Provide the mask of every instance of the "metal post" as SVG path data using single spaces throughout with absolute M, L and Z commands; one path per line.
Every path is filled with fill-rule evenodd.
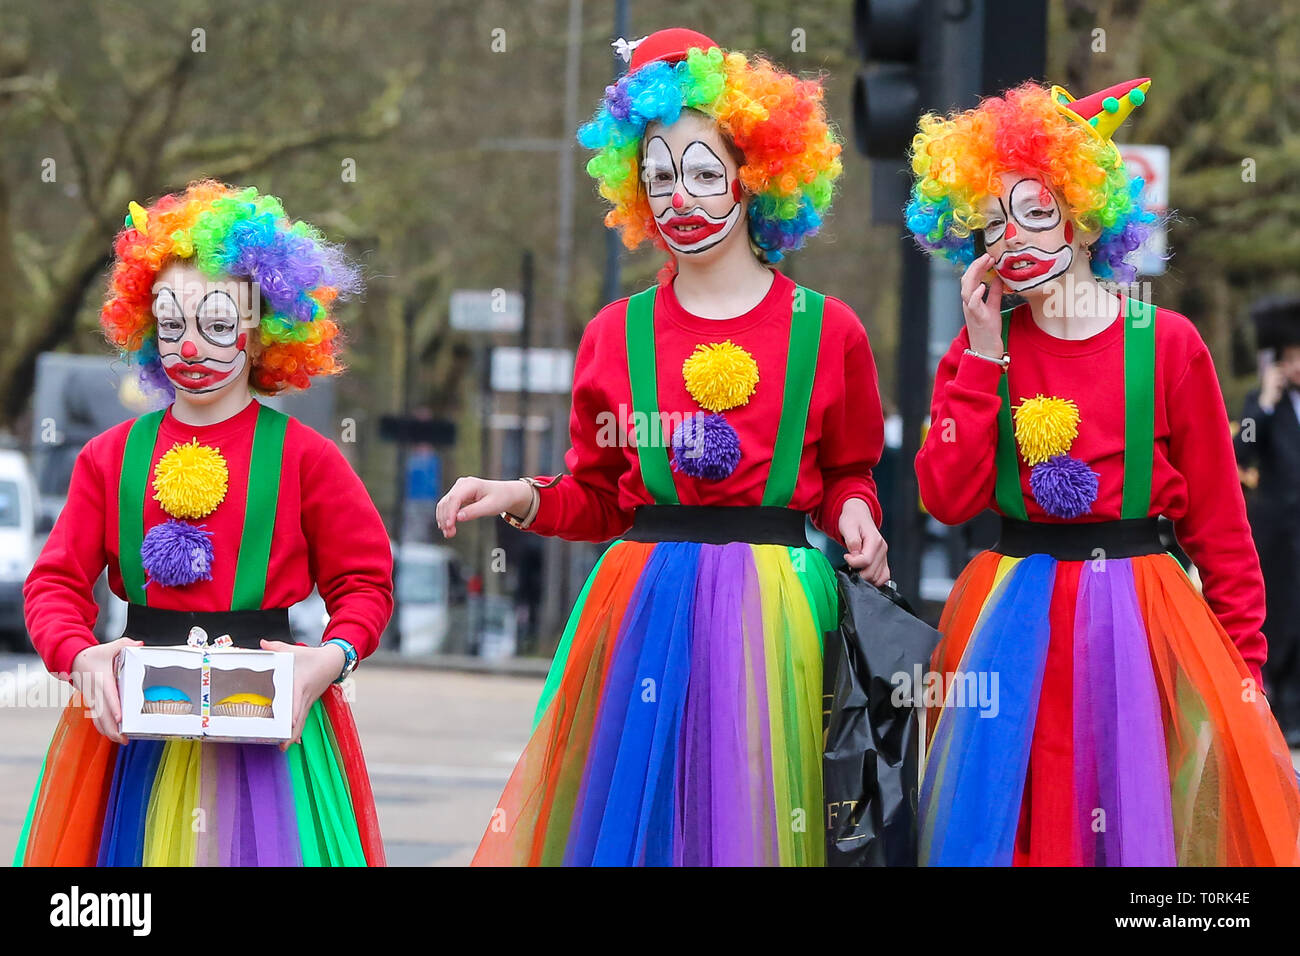
M 519 337 L 521 360 L 521 378 L 516 407 L 519 415 L 516 435 L 518 472 L 520 476 L 534 474 L 535 470 L 528 460 L 528 422 L 529 418 L 528 381 L 530 364 L 529 353 L 535 309 L 534 278 L 534 258 L 532 250 L 524 250 L 521 263 L 521 296 L 523 300 L 523 317 Z M 524 578 L 524 564 L 529 561 L 533 542 L 519 539 L 533 538 L 532 535 L 515 532 L 507 535 L 512 545 L 512 578 L 518 588 L 514 596 L 515 606 L 519 604 Z M 535 641 L 539 608 L 530 588 L 527 593 L 528 617 L 528 631 L 518 636 L 517 651 L 525 645 L 532 645 Z
M 401 620 L 400 577 L 401 573 L 400 556 L 405 536 L 406 500 L 409 442 L 403 434 L 396 443 L 398 453 L 394 513 L 392 532 L 396 547 L 394 558 L 395 581 L 391 627 L 394 638 L 394 647 L 400 649 L 402 643 Z M 400 417 L 408 422 L 411 413 L 413 378 L 412 370 L 413 332 L 416 315 L 415 303 L 408 303 L 402 307 L 403 334 L 401 376 L 401 400 Z
M 602 304 L 606 304 L 619 298 L 621 287 L 621 264 L 622 242 L 616 230 L 607 229 L 605 236 L 606 255 L 602 291 Z M 616 0 L 615 8 L 614 37 L 628 39 L 629 26 L 628 0 Z M 616 82 L 626 71 L 628 64 L 615 51 L 612 55 L 613 65 L 613 78 Z
M 494 474 L 491 452 L 491 434 L 490 421 L 492 409 L 491 364 L 491 348 L 487 340 L 487 334 L 476 336 L 480 379 L 480 414 L 481 474 Z M 472 634 L 472 645 L 466 650 L 471 654 L 477 654 L 482 644 L 484 630 L 486 601 L 488 594 L 487 582 L 491 579 L 488 573 L 491 564 L 491 551 L 495 544 L 498 526 L 496 520 L 482 520 L 475 523 L 478 533 L 476 548 L 481 586 L 479 595 L 480 609 Z
M 900 589 L 906 594 L 919 596 L 922 556 L 924 548 L 925 517 L 919 509 L 919 491 L 914 462 L 920 447 L 922 425 L 928 412 L 931 379 L 928 358 L 930 278 L 929 257 L 909 241 L 902 248 L 902 293 L 898 358 L 898 388 L 899 408 L 902 419 L 902 440 L 897 472 L 891 550 L 891 571 Z
M 518 396 L 519 424 L 517 432 L 517 458 L 520 476 L 532 473 L 526 458 L 527 448 L 528 386 L 529 353 L 534 312 L 534 258 L 531 249 L 523 253 L 521 264 L 521 296 L 523 300 L 523 317 L 519 338 L 522 372 Z
M 578 120 L 578 98 L 583 0 L 570 0 L 567 31 L 564 110 L 561 146 L 558 150 L 558 182 L 557 239 L 554 306 L 549 338 L 549 346 L 559 349 L 567 348 L 567 321 L 574 235 L 573 199 L 575 188 L 573 146 Z M 544 586 L 540 628 L 543 633 L 559 632 L 568 594 L 566 566 L 560 540 L 548 537 L 543 546 Z M 553 398 L 550 397 L 553 446 L 561 457 L 565 443 L 567 411 Z M 564 469 L 563 461 L 554 462 L 556 474 Z

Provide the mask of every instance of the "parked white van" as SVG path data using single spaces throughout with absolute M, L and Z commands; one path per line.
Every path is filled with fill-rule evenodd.
M 37 503 L 36 486 L 26 456 L 13 449 L 0 449 L 0 639 L 14 649 L 28 649 L 24 627 L 22 587 L 36 557 L 36 513 Z

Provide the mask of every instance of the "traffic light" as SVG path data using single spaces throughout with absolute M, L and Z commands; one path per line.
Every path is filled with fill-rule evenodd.
M 920 445 L 934 371 L 932 356 L 942 355 L 963 321 L 959 300 L 953 298 L 956 282 L 945 265 L 932 263 L 903 230 L 903 214 L 912 181 L 906 157 L 921 114 L 931 110 L 940 113 L 974 106 L 982 95 L 996 94 L 1027 79 L 1042 77 L 1045 51 L 1046 3 L 1036 0 L 854 0 L 853 35 L 862 65 L 853 87 L 853 132 L 856 148 L 870 160 L 871 222 L 891 227 L 901 233 L 896 402 L 902 422 L 903 441 L 896 454 L 891 509 L 890 566 L 902 592 L 920 598 L 922 554 L 933 545 L 927 539 L 927 520 L 917 507 L 919 496 L 913 462 Z
M 872 160 L 899 162 L 906 156 L 919 116 L 927 110 L 943 111 L 974 106 L 980 97 L 998 93 L 1025 80 L 1044 78 L 1047 7 L 1043 0 L 853 0 L 853 37 L 862 66 L 855 79 L 853 94 L 854 141 L 860 152 Z
M 861 153 L 873 160 L 897 161 L 903 158 L 914 133 L 917 119 L 930 98 L 928 87 L 933 46 L 930 25 L 935 0 L 855 0 L 853 11 L 853 33 L 859 56 L 866 64 L 856 77 L 853 92 L 853 120 L 855 144 Z

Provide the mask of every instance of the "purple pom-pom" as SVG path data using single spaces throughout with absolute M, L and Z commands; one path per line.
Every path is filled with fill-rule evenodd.
M 741 457 L 739 436 L 722 414 L 696 413 L 685 418 L 674 432 L 671 440 L 673 468 L 691 477 L 714 481 L 725 479 L 733 472 Z
M 211 580 L 214 554 L 210 533 L 197 526 L 178 520 L 169 520 L 154 527 L 146 534 L 141 549 L 142 564 L 148 576 L 147 584 L 157 584 L 168 587 L 184 586 L 202 580 Z
M 1057 455 L 1033 467 L 1030 476 L 1031 490 L 1037 502 L 1048 514 L 1065 519 L 1073 519 L 1090 512 L 1098 494 L 1098 475 L 1083 461 L 1068 455 Z

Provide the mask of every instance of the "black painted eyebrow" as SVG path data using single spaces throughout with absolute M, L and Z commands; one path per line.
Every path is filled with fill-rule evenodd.
M 183 320 L 184 316 L 184 310 L 171 287 L 165 287 L 158 293 L 159 299 L 165 293 L 170 296 L 177 309 L 180 313 Z
M 657 140 L 661 143 L 668 155 L 669 163 L 669 167 L 676 176 L 678 171 L 676 161 L 669 146 L 662 136 L 656 135 L 646 141 L 646 145 L 642 160 L 643 164 L 651 160 L 649 153 L 649 145 Z M 656 167 L 661 168 L 656 160 Z
M 207 302 L 211 297 L 219 295 L 226 297 L 234 309 L 237 318 L 239 314 L 238 305 L 230 294 L 224 290 L 218 289 L 207 293 L 199 303 L 195 313 L 196 317 L 202 312 Z
M 1021 184 L 1028 182 L 1038 182 L 1039 186 L 1038 191 L 1034 194 L 1033 203 L 1039 207 L 1043 207 L 1047 204 L 1041 199 L 1045 192 L 1051 202 L 1055 202 L 1055 198 L 1047 187 L 1040 182 L 1027 177 L 1014 184 L 1008 194 L 1009 198 Z
M 719 155 L 706 143 L 700 140 L 694 140 L 685 147 L 683 151 L 683 166 L 685 166 L 685 157 L 687 153 L 691 151 L 692 147 L 698 146 L 705 150 L 712 158 L 715 162 L 725 170 L 725 164 Z M 691 166 L 694 166 L 697 161 L 693 161 Z

